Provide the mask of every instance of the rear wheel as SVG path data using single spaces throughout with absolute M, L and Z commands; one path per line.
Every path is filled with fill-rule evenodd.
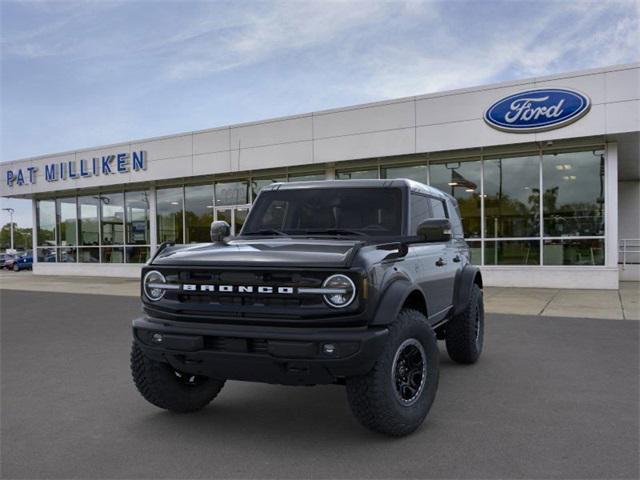
M 434 400 L 438 385 L 439 371 L 437 342 L 433 331 L 423 314 L 415 310 L 403 309 L 396 320 L 391 326 L 389 336 L 384 351 L 370 372 L 362 376 L 347 378 L 346 383 L 348 399 L 354 415 L 365 427 L 378 432 L 394 436 L 402 436 L 412 433 L 421 425 L 429 411 Z
M 13 270 L 14 272 L 18 272 L 20 269 L 17 263 L 16 262 L 13 266 Z
M 478 285 L 474 284 L 470 293 L 468 304 L 463 312 L 455 317 L 445 325 L 445 338 L 447 351 L 451 359 L 459 363 L 468 364 L 476 363 L 483 349 L 484 335 L 484 313 L 483 296 L 482 291 Z
M 131 369 L 134 382 L 138 390 L 147 401 L 160 408 L 175 412 L 184 413 L 192 412 L 202 409 L 216 397 L 224 385 L 225 381 L 197 375 L 193 375 L 177 371 L 167 363 L 159 362 L 146 357 L 135 341 L 132 346 L 131 359 Z

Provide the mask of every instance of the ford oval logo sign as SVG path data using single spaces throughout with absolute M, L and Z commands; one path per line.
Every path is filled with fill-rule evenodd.
M 535 89 L 521 92 L 504 98 L 491 105 L 484 114 L 485 121 L 492 127 L 503 131 L 528 133 L 559 128 L 577 120 L 587 113 L 590 107 L 590 99 L 585 95 L 574 90 L 564 89 Z

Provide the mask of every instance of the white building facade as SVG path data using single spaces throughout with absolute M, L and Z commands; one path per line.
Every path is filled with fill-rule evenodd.
M 640 238 L 640 64 L 630 64 L 425 95 L 86 149 L 1 163 L 1 196 L 33 199 L 35 274 L 137 276 L 141 266 L 164 240 L 188 243 L 208 241 L 210 221 L 227 220 L 237 234 L 258 191 L 267 183 L 318 179 L 411 178 L 449 192 L 458 199 L 473 261 L 481 266 L 486 285 L 575 288 L 617 288 L 620 279 L 639 280 L 639 256 L 633 247 Z M 628 246 L 622 266 L 621 244 Z

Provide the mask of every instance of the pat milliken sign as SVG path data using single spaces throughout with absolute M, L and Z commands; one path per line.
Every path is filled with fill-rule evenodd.
M 579 119 L 588 113 L 591 103 L 588 96 L 575 90 L 569 89 L 552 88 L 548 89 L 534 89 L 521 92 L 502 98 L 489 107 L 484 114 L 484 121 L 493 128 L 512 133 L 528 133 L 544 131 L 563 127 Z
M 70 179 L 74 180 L 90 177 L 115 175 L 146 170 L 147 164 L 147 157 L 146 152 L 141 150 L 130 153 L 117 153 L 90 158 L 45 164 L 42 169 L 35 166 L 6 170 L 4 177 L 6 182 L 9 187 L 35 184 L 40 177 L 49 182 L 53 182 Z

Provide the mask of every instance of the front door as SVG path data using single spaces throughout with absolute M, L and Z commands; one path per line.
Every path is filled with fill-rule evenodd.
M 445 317 L 453 304 L 453 293 L 457 268 L 459 264 L 451 250 L 451 241 L 447 242 L 421 243 L 412 244 L 405 259 L 407 266 L 413 270 L 413 274 L 425 295 L 429 319 L 436 322 Z M 410 236 L 417 235 L 418 226 L 424 221 L 430 218 L 441 219 L 448 218 L 443 200 L 418 193 L 412 193 L 410 199 Z
M 437 321 L 442 319 L 452 304 L 453 293 L 452 288 L 452 276 L 447 244 L 443 243 L 434 243 L 414 244 L 410 246 L 408 254 L 405 258 L 406 263 L 411 266 L 413 275 L 425 294 L 429 319 Z
M 242 205 L 238 206 L 229 206 L 216 208 L 215 213 L 215 221 L 225 221 L 231 226 L 231 235 L 234 236 L 238 235 L 246 219 L 250 206 L 248 205 Z

